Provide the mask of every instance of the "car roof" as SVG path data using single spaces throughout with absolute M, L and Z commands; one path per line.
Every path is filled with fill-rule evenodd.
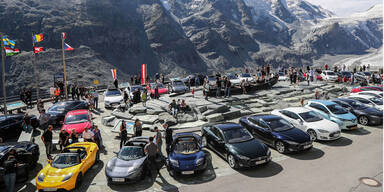
M 10 118 L 21 117 L 23 117 L 23 114 L 10 114 L 8 115 L 1 115 L 0 117 L 0 121 L 3 120 Z
M 326 100 L 310 100 L 309 103 L 312 102 L 320 103 L 325 105 L 329 105 L 336 104 L 334 102 Z
M 226 130 L 235 128 L 242 127 L 241 125 L 234 123 L 223 123 L 214 125 L 216 127 L 221 130 Z
M 312 110 L 302 107 L 288 107 L 290 108 L 286 108 L 282 110 L 286 110 L 297 113 L 301 113 L 310 111 Z
M 190 132 L 184 132 L 180 133 L 176 133 L 173 137 L 174 140 L 178 138 L 185 137 L 194 137 L 198 139 L 200 138 L 200 136 L 194 133 Z
M 359 94 L 355 95 L 351 95 L 348 97 L 352 98 L 355 97 L 367 99 L 375 98 L 375 96 L 371 95 L 364 95 Z
M 85 109 L 81 109 L 77 110 L 70 111 L 67 113 L 67 117 L 69 115 L 73 115 L 88 114 L 89 112 L 89 111 Z
M 263 114 L 259 115 L 252 115 L 248 117 L 251 118 L 255 120 L 260 119 L 265 120 L 269 121 L 267 120 L 281 119 L 281 117 L 276 115 L 270 114 Z
M 347 103 L 355 101 L 355 100 L 348 98 L 343 98 L 345 97 L 341 98 L 337 98 L 332 100 L 333 101 L 340 101 L 347 102 Z

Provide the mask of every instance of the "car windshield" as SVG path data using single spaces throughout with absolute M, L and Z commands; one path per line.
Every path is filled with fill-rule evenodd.
M 235 143 L 244 142 L 249 140 L 253 138 L 251 134 L 244 128 L 240 127 L 236 127 L 238 128 L 227 129 L 223 131 L 224 133 L 225 140 L 229 143 Z
M 277 73 L 280 75 L 278 76 L 284 76 L 284 73 L 282 72 Z
M 106 96 L 120 96 L 121 94 L 122 93 L 118 90 L 108 90 L 106 94 Z
M 216 81 L 217 78 L 214 76 L 210 76 L 206 79 L 208 79 L 208 81 Z
M 327 106 L 330 111 L 335 114 L 344 114 L 348 113 L 348 111 L 344 109 L 344 108 L 339 105 L 336 104 L 332 104 Z
M 181 81 L 174 81 L 173 84 L 175 86 L 184 86 L 184 83 Z
M 193 137 L 186 137 L 182 138 L 178 138 L 175 145 L 174 150 L 175 153 L 184 154 L 190 154 L 195 153 L 199 151 L 199 147 L 195 138 Z
M 326 72 L 327 75 L 337 75 L 333 72 Z
M 54 105 L 48 109 L 48 112 L 56 112 L 54 111 L 58 112 L 61 112 L 65 110 L 65 105 Z
M 309 112 L 299 113 L 299 115 L 305 120 L 303 121 L 310 122 L 314 122 L 322 120 L 322 118 L 316 114 L 316 113 L 312 111 L 307 111 Z
M 251 75 L 247 73 L 243 74 L 240 76 L 245 77 L 251 77 Z
M 227 77 L 230 79 L 237 79 L 237 77 L 233 75 L 228 75 Z
M 345 76 L 343 75 L 349 76 L 352 74 L 349 72 L 341 72 L 342 75 Z
M 126 161 L 131 160 L 133 160 L 141 158 L 145 156 L 143 148 L 136 146 L 124 146 L 120 151 L 117 156 L 118 158 Z
M 63 153 L 58 155 L 56 155 L 51 164 L 52 167 L 60 169 L 69 167 L 74 166 L 80 163 L 80 158 L 79 154 L 75 153 Z
M 383 105 L 383 100 L 379 98 L 375 97 L 368 99 L 373 102 L 377 105 Z
M 74 115 L 70 115 L 65 118 L 65 124 L 74 124 L 78 123 L 87 122 L 89 118 L 88 115 L 89 114 L 78 114 Z
M 364 72 L 363 71 L 364 75 L 368 76 L 371 76 L 371 73 L 369 72 Z
M 281 118 L 277 119 L 271 119 L 266 121 L 271 129 L 276 132 L 285 131 L 293 128 L 293 126 L 287 121 L 283 119 L 279 119 Z
M 141 86 L 132 86 L 130 89 L 131 92 L 133 92 L 139 89 L 139 90 L 143 90 L 143 87 Z

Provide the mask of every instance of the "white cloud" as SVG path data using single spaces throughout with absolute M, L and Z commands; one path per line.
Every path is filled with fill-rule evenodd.
M 354 13 L 361 12 L 365 11 L 374 5 L 381 4 L 384 2 L 381 0 L 306 0 L 313 4 L 322 6 L 322 7 L 331 11 L 337 15 L 338 16 L 348 16 Z

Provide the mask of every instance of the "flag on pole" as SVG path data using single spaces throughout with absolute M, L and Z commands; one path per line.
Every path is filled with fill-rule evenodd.
M 111 69 L 113 80 L 116 80 L 117 78 L 117 76 L 116 69 Z
M 5 46 L 11 46 L 9 47 L 14 48 L 15 44 L 15 42 L 14 41 L 9 39 L 5 36 L 3 36 L 3 42 Z
M 14 49 L 6 47 L 4 47 L 6 54 L 6 56 L 10 56 L 15 55 L 20 53 L 20 50 L 18 49 Z
M 142 69 L 141 67 L 142 71 L 142 76 L 141 74 L 142 78 L 142 84 L 144 84 L 144 85 L 148 83 L 146 82 L 147 76 L 147 64 L 142 64 Z
M 64 39 L 65 41 L 67 34 L 66 36 L 66 32 L 62 32 L 62 39 Z
M 35 54 L 40 52 L 44 51 L 43 47 L 33 47 L 33 50 Z
M 67 44 L 65 42 L 64 45 L 64 50 L 69 51 L 71 51 L 75 49 L 73 48 Z
M 33 38 L 35 43 L 37 43 L 43 41 L 43 34 L 36 34 L 38 35 L 34 35 Z

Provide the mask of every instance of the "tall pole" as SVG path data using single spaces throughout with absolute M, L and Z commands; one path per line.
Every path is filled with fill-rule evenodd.
M 65 96 L 67 102 L 68 99 L 67 84 L 66 74 L 66 70 L 65 57 L 64 43 L 64 39 L 62 36 L 62 56 L 63 62 L 64 78 L 64 82 Z
M 33 63 L 34 69 L 35 81 L 35 85 L 37 97 L 37 101 L 39 98 L 39 74 L 37 70 L 36 57 L 36 55 L 34 49 L 35 46 L 34 35 L 32 31 L 32 37 L 33 53 Z
M 2 65 L 2 87 L 3 95 L 4 115 L 8 114 L 7 113 L 6 98 L 6 92 L 5 75 L 5 57 L 4 46 L 3 37 L 3 33 L 0 33 L 1 43 L 1 49 Z

